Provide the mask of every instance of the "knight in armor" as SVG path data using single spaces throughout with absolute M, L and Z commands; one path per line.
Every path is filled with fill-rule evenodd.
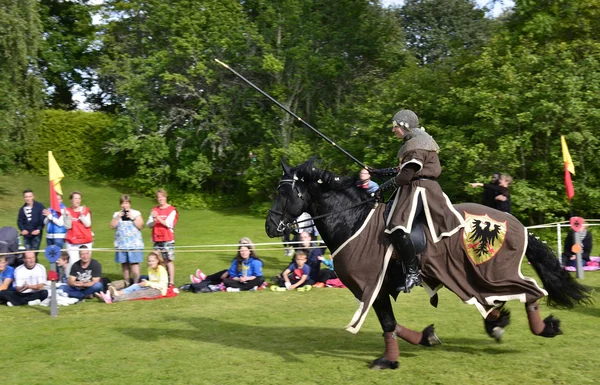
M 392 131 L 399 139 L 403 139 L 403 144 L 398 153 L 399 166 L 385 169 L 371 170 L 371 174 L 393 177 L 381 185 L 376 195 L 380 197 L 384 191 L 395 190 L 394 199 L 387 218 L 385 231 L 390 237 L 392 243 L 404 266 L 406 280 L 399 285 L 398 291 L 410 292 L 411 288 L 421 284 L 419 261 L 410 235 L 416 223 L 422 222 L 427 233 L 427 239 L 435 243 L 446 237 L 454 234 L 464 227 L 464 219 L 454 208 L 436 180 L 442 172 L 438 155 L 439 147 L 433 138 L 421 128 L 416 114 L 409 110 L 401 110 L 393 116 Z

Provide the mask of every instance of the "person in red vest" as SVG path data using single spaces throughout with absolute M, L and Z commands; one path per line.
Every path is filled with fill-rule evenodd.
M 169 277 L 169 286 L 174 286 L 174 261 L 175 257 L 174 252 L 175 247 L 174 232 L 174 228 L 178 220 L 178 213 L 175 207 L 167 204 L 167 192 L 163 189 L 158 189 L 156 194 L 158 205 L 152 209 L 151 214 L 146 224 L 148 227 L 152 228 L 152 238 L 154 245 L 154 249 L 161 251 L 167 270 Z
M 75 262 L 80 261 L 80 252 L 79 248 L 84 244 L 90 251 L 90 257 L 92 248 L 93 236 L 91 226 L 92 225 L 91 216 L 91 212 L 88 207 L 81 205 L 82 194 L 77 191 L 70 192 L 70 198 L 72 205 L 64 210 L 64 226 L 67 230 L 65 238 L 65 248 L 69 255 L 69 262 L 65 274 L 69 276 L 71 268 Z

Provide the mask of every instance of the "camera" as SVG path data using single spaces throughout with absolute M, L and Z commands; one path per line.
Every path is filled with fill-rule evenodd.
M 131 219 L 132 218 L 128 217 L 129 210 L 122 210 L 123 215 L 122 213 L 121 220 L 124 221 L 131 221 Z

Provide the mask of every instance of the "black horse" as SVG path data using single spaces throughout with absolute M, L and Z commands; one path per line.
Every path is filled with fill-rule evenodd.
M 577 303 L 589 302 L 588 289 L 580 285 L 562 269 L 552 251 L 545 244 L 526 232 L 525 227 L 512 216 L 481 205 L 469 204 L 454 205 L 456 210 L 464 214 L 466 226 L 462 231 L 435 244 L 426 230 L 421 232 L 424 247 L 421 251 L 420 265 L 425 287 L 431 295 L 432 304 L 437 303 L 436 290 L 445 286 L 466 302 L 475 305 L 484 317 L 485 331 L 498 341 L 509 322 L 510 313 L 502 307 L 507 300 L 517 299 L 525 303 L 531 330 L 536 336 L 551 337 L 561 334 L 560 321 L 550 315 L 542 322 L 536 302 L 546 294 L 549 305 L 570 308 Z M 336 273 L 361 303 L 347 330 L 357 333 L 370 307 L 374 308 L 384 332 L 385 353 L 370 364 L 376 369 L 397 369 L 399 352 L 396 337 L 400 337 L 410 343 L 430 346 L 439 343 L 432 324 L 419 333 L 397 324 L 389 297 L 397 298 L 396 283 L 401 282 L 402 269 L 389 242 L 383 232 L 385 205 L 376 205 L 364 191 L 356 187 L 356 180 L 319 169 L 316 160 L 312 159 L 293 169 L 283 163 L 283 175 L 278 187 L 278 194 L 266 220 L 266 232 L 269 237 L 278 237 L 303 211 L 311 214 L 324 241 L 332 252 Z M 521 276 L 520 266 L 524 253 L 544 283 L 545 290 L 540 288 L 533 279 Z M 487 242 L 483 248 L 481 242 Z

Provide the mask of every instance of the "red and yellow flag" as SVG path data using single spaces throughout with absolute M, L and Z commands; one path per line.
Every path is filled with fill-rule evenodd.
M 56 195 L 57 193 L 63 196 L 62 189 L 60 182 L 64 176 L 61 170 L 52 153 L 52 151 L 48 151 L 49 176 L 50 196 L 50 207 L 54 210 L 60 215 L 61 210 L 59 201 Z
M 564 167 L 564 178 L 566 190 L 566 195 L 567 193 L 568 200 L 571 200 L 575 193 L 571 178 L 571 174 L 575 175 L 575 169 L 567 145 L 565 138 L 561 134 L 561 143 L 563 159 Z

